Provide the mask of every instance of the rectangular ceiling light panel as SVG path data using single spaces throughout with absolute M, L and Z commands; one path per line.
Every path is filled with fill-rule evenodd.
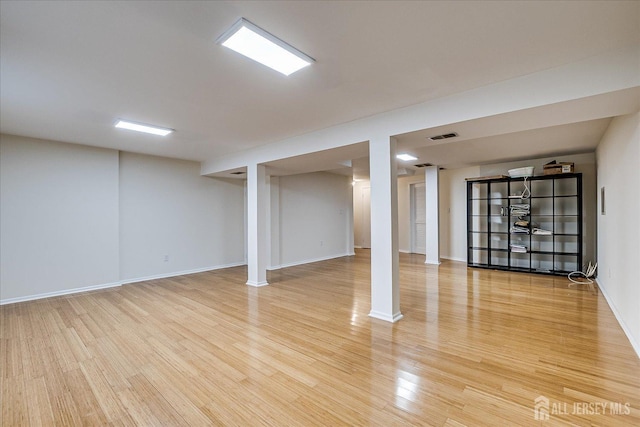
M 116 123 L 114 127 L 125 129 L 146 133 L 162 136 L 165 136 L 175 131 L 173 129 L 157 127 L 155 126 L 132 122 L 119 119 Z
M 400 160 L 404 161 L 408 161 L 417 160 L 417 157 L 404 153 L 402 154 L 398 154 L 396 157 Z
M 241 54 L 253 60 L 269 67 L 287 76 L 315 62 L 314 59 L 308 56 L 281 40 L 243 18 L 241 18 L 228 30 L 223 35 L 218 38 L 216 42 Z

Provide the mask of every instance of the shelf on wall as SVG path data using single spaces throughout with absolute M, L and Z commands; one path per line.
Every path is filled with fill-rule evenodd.
M 524 178 L 501 177 L 494 179 L 467 179 L 467 212 L 468 266 L 473 267 L 546 274 L 564 274 L 581 269 L 582 255 L 582 175 L 578 173 L 540 176 L 527 178 L 531 196 L 527 198 L 513 197 L 523 191 Z M 529 230 L 538 226 L 551 234 L 513 233 L 508 231 L 518 217 L 530 218 Z M 497 207 L 509 209 L 511 205 L 530 204 L 530 213 L 523 215 L 504 215 L 496 213 Z M 527 247 L 527 252 L 513 251 L 509 248 L 512 242 Z M 540 250 L 541 243 L 545 245 L 548 250 Z M 495 221 L 499 216 L 504 221 Z M 497 243 L 501 248 L 492 247 Z M 537 226 L 536 219 L 542 224 Z

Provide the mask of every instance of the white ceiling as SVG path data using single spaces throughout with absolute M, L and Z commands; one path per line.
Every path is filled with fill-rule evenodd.
M 125 2 L 1 1 L 0 6 L 0 132 L 201 161 L 379 113 L 562 65 L 620 48 L 640 44 L 640 2 L 510 2 L 298 1 Z M 417 154 L 437 164 L 459 165 L 486 161 L 487 156 L 510 158 L 548 154 L 562 137 L 563 153 L 593 150 L 608 121 L 597 118 L 594 122 L 552 126 L 545 130 L 519 129 L 508 135 L 485 135 L 476 140 L 417 149 Z M 240 17 L 248 19 L 315 58 L 316 64 L 286 78 L 214 43 L 215 39 Z M 174 128 L 176 133 L 166 138 L 138 135 L 112 127 L 117 117 Z M 357 159 L 367 146 L 330 154 L 322 168 L 338 170 L 346 166 L 345 159 Z M 417 147 L 414 138 L 424 141 L 424 134 L 398 136 L 399 147 Z M 323 163 L 316 160 L 298 158 L 298 168 L 313 170 Z M 286 163 L 269 165 L 282 173 L 293 170 Z M 544 153 L 536 153 L 533 147 L 544 147 Z M 522 141 L 513 147 L 514 137 Z
M 423 161 L 448 168 L 456 168 L 474 165 L 506 162 L 526 158 L 534 158 L 594 151 L 610 122 L 610 118 L 594 120 L 491 136 L 441 144 L 430 142 L 424 137 L 423 147 L 407 150 Z M 455 150 L 455 156 L 451 156 L 451 150 Z M 419 162 L 408 162 L 414 164 Z

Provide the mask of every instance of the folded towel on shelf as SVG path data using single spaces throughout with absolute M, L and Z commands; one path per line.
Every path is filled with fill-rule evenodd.
M 514 204 L 510 206 L 510 212 L 512 216 L 520 217 L 524 216 L 528 216 L 530 213 L 530 205 L 528 204 Z
M 537 235 L 552 235 L 552 233 L 551 231 L 539 228 L 533 228 L 532 233 L 532 234 Z

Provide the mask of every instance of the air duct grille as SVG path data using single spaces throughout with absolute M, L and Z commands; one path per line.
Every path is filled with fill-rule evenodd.
M 456 137 L 458 136 L 458 134 L 454 132 L 450 133 L 429 137 L 428 139 L 433 140 L 441 140 Z

